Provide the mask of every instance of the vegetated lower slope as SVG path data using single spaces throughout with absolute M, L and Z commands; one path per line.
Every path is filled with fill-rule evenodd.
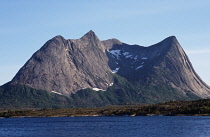
M 3 85 L 0 89 L 0 98 L 1 102 L 0 103 L 1 109 L 32 108 L 61 108 L 82 107 L 99 107 L 115 105 L 134 104 L 149 104 L 156 103 L 173 100 L 192 100 L 199 99 L 199 97 L 193 94 L 189 93 L 188 97 L 178 93 L 176 89 L 164 85 L 159 87 L 146 85 L 139 88 L 137 84 L 129 82 L 125 79 L 115 74 L 114 81 L 115 84 L 107 89 L 107 91 L 95 91 L 91 89 L 87 89 L 81 90 L 70 96 L 65 96 L 41 90 L 39 90 L 22 85 L 11 85 L 10 83 Z
M 150 104 L 168 101 L 173 100 L 194 100 L 199 99 L 201 98 L 189 92 L 187 95 L 178 94 L 180 93 L 175 89 L 171 87 L 166 85 L 158 86 L 147 85 L 141 86 L 143 85 L 138 85 L 138 83 L 132 83 L 125 79 L 117 75 L 115 75 L 114 82 L 115 84 L 107 89 L 107 91 L 94 91 L 90 89 L 86 89 L 78 91 L 76 94 L 72 94 L 71 97 L 74 99 L 75 105 L 81 106 L 96 107 L 111 105 L 136 104 L 134 103 Z
M 210 99 L 201 99 L 203 100 L 191 101 L 172 101 L 163 103 L 148 105 L 131 105 L 111 106 L 107 107 L 87 108 L 69 108 L 45 109 L 47 108 L 43 109 L 34 110 L 36 109 L 30 110 L 32 109 L 22 110 L 6 110 L 0 111 L 0 117 L 56 117 L 54 116 L 59 117 L 80 116 L 160 116 L 158 115 L 165 116 L 181 116 L 185 115 L 190 116 L 210 116 Z
M 12 85 L 9 83 L 6 84 L 0 87 L 0 109 L 5 109 L 24 108 L 50 108 L 63 107 L 67 107 L 66 105 L 70 104 L 71 101 L 70 98 L 69 98 L 65 96 L 61 96 L 57 94 L 50 93 L 42 90 L 39 90 L 22 85 Z

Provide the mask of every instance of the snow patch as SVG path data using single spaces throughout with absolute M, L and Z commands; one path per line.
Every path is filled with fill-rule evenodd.
M 83 87 L 85 88 L 81 88 L 83 89 L 87 89 L 87 87 Z
M 111 53 L 113 55 L 119 60 L 120 58 L 121 52 L 120 54 L 121 50 L 112 50 L 108 52 Z
M 120 68 L 116 68 L 115 70 L 112 70 L 112 73 L 117 73 L 118 72 Z
M 104 91 L 105 91 L 105 90 L 97 88 L 91 88 L 96 91 L 101 91 L 99 90 Z
M 62 95 L 61 93 L 54 91 L 50 91 L 53 93 L 57 94 Z
M 110 83 L 109 87 L 110 86 L 111 86 L 115 83 Z
M 141 59 L 145 60 L 149 58 L 146 57 L 142 57 Z
M 126 57 L 124 58 L 131 58 L 132 56 L 133 55 L 129 52 L 125 52 L 122 54 Z
M 131 55 L 128 55 L 124 57 L 128 58 L 131 58 L 133 56 Z
M 130 55 L 130 52 L 124 52 L 123 55 L 125 56 Z
M 137 60 L 138 59 L 138 55 L 137 54 L 134 58 L 134 60 Z
M 137 70 L 143 67 L 143 65 L 140 66 L 135 69 L 136 70 Z

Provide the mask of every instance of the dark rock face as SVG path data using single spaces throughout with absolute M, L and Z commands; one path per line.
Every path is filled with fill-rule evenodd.
M 188 93 L 192 93 L 202 98 L 210 97 L 210 88 L 199 77 L 194 70 L 187 56 L 174 36 L 169 37 L 158 43 L 149 47 L 145 47 L 137 45 L 130 45 L 123 43 L 116 39 L 111 39 L 104 41 L 99 40 L 93 31 L 90 31 L 81 38 L 73 40 L 75 39 L 66 40 L 61 36 L 57 36 L 48 41 L 40 50 L 38 50 L 20 70 L 16 75 L 11 82 L 13 84 L 20 84 L 35 88 L 57 93 L 64 95 L 69 95 L 78 91 L 79 90 L 87 88 L 92 88 L 96 90 L 100 89 L 105 90 L 113 84 L 113 72 L 125 78 L 132 83 L 138 83 L 138 85 L 145 85 L 160 86 L 165 85 L 170 86 L 178 90 L 182 95 L 187 96 Z
M 58 92 L 64 95 L 69 95 L 81 89 L 88 88 L 96 88 L 106 90 L 112 82 L 112 74 L 109 68 L 108 63 L 108 59 L 105 52 L 104 46 L 99 40 L 93 31 L 90 31 L 81 38 L 74 40 L 66 40 L 61 36 L 57 36 L 48 41 L 40 50 L 38 50 L 20 70 L 12 80 L 12 84 L 17 84 L 26 85 L 33 88 L 45 90 L 51 92 Z
M 156 44 L 149 47 L 144 47 L 136 45 L 129 45 L 124 43 L 120 43 L 119 41 L 112 39 L 104 41 L 103 42 L 105 46 L 108 50 L 109 63 L 112 70 L 119 75 L 124 77 L 130 81 L 141 83 L 143 85 L 152 85 L 159 86 L 165 84 L 177 89 L 180 91 L 180 94 L 186 95 L 190 92 L 200 97 L 205 98 L 210 97 L 210 90 L 209 86 L 204 83 L 196 73 L 193 68 L 187 56 L 174 36 L 171 36 L 160 42 Z

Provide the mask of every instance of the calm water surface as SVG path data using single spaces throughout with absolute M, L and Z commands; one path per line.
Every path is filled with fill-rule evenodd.
M 34 136 L 39 137 L 57 137 L 61 136 L 78 137 L 210 137 L 210 117 L 193 116 L 189 117 L 167 117 L 163 116 L 155 117 L 147 117 L 141 116 L 143 117 L 67 117 L 45 118 L 10 118 L 0 119 L 0 137 L 11 137 L 15 136 L 32 137 Z

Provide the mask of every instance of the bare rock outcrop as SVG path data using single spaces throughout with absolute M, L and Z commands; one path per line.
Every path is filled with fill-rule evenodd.
M 95 88 L 99 89 L 106 90 L 113 81 L 112 78 L 112 74 L 108 65 L 108 59 L 105 52 L 105 47 L 97 37 L 93 31 L 89 31 L 89 32 L 79 39 L 72 39 L 66 40 L 61 36 L 57 36 L 46 42 L 42 48 L 36 52 L 20 70 L 13 79 L 11 83 L 16 84 L 26 85 L 33 88 L 45 90 L 51 92 L 56 92 L 60 93 L 64 95 L 69 95 L 78 91 L 85 88 Z

